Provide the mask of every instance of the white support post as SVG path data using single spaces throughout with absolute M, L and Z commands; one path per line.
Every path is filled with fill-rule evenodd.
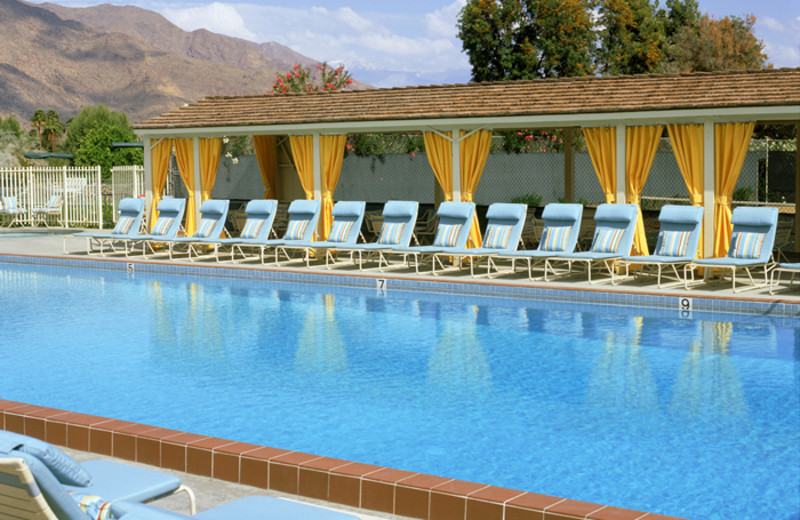
M 314 200 L 322 201 L 322 183 L 321 160 L 321 153 L 320 136 L 319 132 L 312 133 L 313 155 L 313 160 Z M 317 237 L 322 236 L 321 232 L 323 224 L 323 220 L 321 217 L 318 221 L 317 232 Z
M 62 186 L 63 202 L 65 209 L 64 217 L 65 221 L 65 225 L 68 229 L 70 220 L 71 214 L 70 216 L 71 211 L 70 210 L 71 205 L 68 198 L 67 185 L 67 166 L 62 166 Z
M 198 225 L 200 222 L 200 207 L 202 202 L 201 173 L 199 142 L 198 136 L 193 138 L 194 176 L 194 182 L 195 190 L 194 188 L 195 211 L 195 221 Z
M 460 129 L 452 129 L 452 136 L 451 146 L 452 154 L 452 200 L 455 202 L 461 202 L 461 169 L 460 156 L 461 142 Z
M 715 158 L 714 154 L 715 136 L 715 126 L 713 121 L 704 121 L 704 147 L 703 156 L 704 160 L 703 164 L 704 180 L 703 190 L 704 202 L 704 222 L 703 226 L 704 236 L 704 251 L 705 257 L 714 257 L 714 223 L 715 201 Z M 709 276 L 711 271 L 710 269 L 705 269 L 705 275 Z
M 101 168 L 98 164 L 96 167 L 96 195 L 98 222 L 98 226 L 102 231 L 104 222 L 102 207 L 103 207 L 102 200 L 102 185 Z
M 618 124 L 616 127 L 616 189 L 615 200 L 618 205 L 626 202 L 626 124 Z
M 144 169 L 145 195 L 145 212 L 144 217 L 146 224 L 146 229 L 150 230 L 150 213 L 153 200 L 153 193 L 152 148 L 154 145 L 149 137 L 145 137 L 143 141 L 144 159 L 143 165 Z M 138 192 L 135 196 L 139 196 Z M 117 211 L 115 207 L 113 211 Z

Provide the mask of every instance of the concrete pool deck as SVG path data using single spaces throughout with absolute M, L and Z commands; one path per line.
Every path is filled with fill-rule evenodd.
M 0 231 L 0 255 L 49 257 L 78 259 L 105 260 L 112 262 L 137 262 L 173 265 L 206 266 L 222 266 L 233 269 L 281 271 L 345 275 L 380 279 L 414 279 L 441 282 L 463 282 L 474 284 L 497 286 L 532 287 L 626 294 L 648 294 L 679 297 L 683 296 L 742 301 L 756 301 L 777 303 L 800 304 L 800 282 L 791 289 L 786 282 L 775 290 L 775 294 L 771 295 L 768 288 L 758 288 L 735 293 L 731 289 L 731 282 L 714 280 L 697 285 L 686 291 L 682 286 L 660 289 L 656 285 L 654 276 L 625 281 L 614 287 L 607 279 L 593 284 L 587 283 L 585 275 L 572 276 L 552 281 L 529 281 L 524 273 L 505 275 L 489 279 L 485 277 L 471 278 L 468 270 L 452 271 L 434 276 L 429 273 L 416 274 L 413 269 L 395 269 L 384 272 L 374 270 L 361 272 L 356 268 L 344 266 L 329 270 L 322 265 L 313 265 L 309 269 L 301 262 L 294 262 L 288 266 L 262 265 L 256 261 L 233 264 L 229 262 L 218 263 L 211 259 L 202 259 L 190 262 L 184 258 L 170 261 L 165 255 L 146 258 L 135 256 L 128 258 L 123 254 L 110 255 L 103 257 L 86 254 L 86 239 L 68 234 L 49 234 L 48 230 L 24 228 Z M 36 236 L 14 237 L 3 234 L 36 233 Z
M 388 518 L 421 518 L 433 520 L 570 520 L 580 518 L 600 520 L 664 520 L 670 517 L 444 478 L 439 476 L 417 474 L 301 453 L 172 431 L 156 427 L 44 408 L 31 404 L 0 401 L 0 427 L 38 437 L 68 448 L 79 459 L 115 456 L 126 462 L 143 463 L 180 474 L 198 496 L 198 511 L 248 495 L 278 495 L 355 513 L 363 519 Z M 299 263 L 279 268 L 252 263 L 233 266 L 227 262 L 225 268 L 331 274 L 375 278 L 418 279 L 510 287 L 543 287 L 598 292 L 702 297 L 711 299 L 800 305 L 800 291 L 783 289 L 772 296 L 765 288 L 734 295 L 729 283 L 713 283 L 688 291 L 678 289 L 658 290 L 653 280 L 622 283 L 616 287 L 608 283 L 591 285 L 577 278 L 556 282 L 531 282 L 522 276 L 472 280 L 468 272 L 436 276 L 415 274 L 412 270 L 361 273 L 353 269 L 326 270 L 324 266 L 307 269 Z M 0 231 L 0 257 L 31 257 L 188 266 L 217 266 L 213 261 L 188 262 L 183 260 L 127 258 L 123 255 L 103 257 L 86 255 L 86 238 L 42 233 L 25 237 L 3 237 Z M 159 501 L 156 505 L 185 514 L 188 508 L 186 497 L 179 495 Z

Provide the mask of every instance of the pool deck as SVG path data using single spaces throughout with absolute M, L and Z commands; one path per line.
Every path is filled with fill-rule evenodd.
M 248 495 L 280 496 L 352 513 L 365 520 L 384 518 L 426 518 L 432 520 L 467 519 L 526 520 L 530 519 L 559 520 L 582 518 L 660 520 L 668 517 L 516 491 L 489 487 L 423 475 L 394 475 L 400 470 L 367 468 L 362 464 L 323 458 L 300 461 L 301 454 L 284 452 L 276 459 L 272 453 L 256 460 L 246 454 L 276 449 L 246 446 L 230 441 L 226 446 L 244 450 L 237 460 L 237 479 L 213 478 L 191 471 L 191 450 L 207 452 L 217 465 L 217 456 L 222 462 L 234 451 L 210 445 L 213 439 L 196 437 L 195 441 L 186 441 L 182 463 L 189 472 L 175 471 L 162 463 L 167 453 L 162 451 L 161 470 L 179 474 L 196 493 L 199 511 Z M 658 289 L 653 279 L 626 281 L 615 287 L 607 282 L 588 284 L 584 277 L 571 277 L 555 282 L 530 282 L 525 275 L 507 275 L 491 280 L 470 277 L 468 270 L 435 276 L 428 274 L 418 275 L 408 268 L 386 272 L 361 272 L 354 268 L 344 267 L 329 271 L 323 266 L 313 266 L 309 269 L 297 261 L 290 267 L 263 266 L 259 263 L 219 264 L 213 261 L 170 260 L 163 256 L 152 258 L 126 258 L 123 254 L 104 257 L 86 255 L 86 239 L 69 235 L 54 235 L 42 230 L 36 236 L 18 237 L 3 237 L 0 230 L 0 262 L 4 257 L 29 257 L 36 262 L 46 259 L 60 259 L 196 266 L 220 266 L 236 269 L 299 272 L 374 278 L 464 283 L 513 288 L 530 287 L 625 294 L 707 298 L 712 300 L 786 304 L 792 315 L 800 315 L 800 291 L 782 287 L 772 296 L 766 288 L 733 294 L 729 282 L 711 282 L 687 291 L 682 288 Z M 87 438 L 66 441 L 55 443 L 72 448 L 68 451 L 79 460 L 108 456 L 133 437 L 139 451 L 159 435 L 173 435 L 160 440 L 163 451 L 166 446 L 175 447 L 178 439 L 191 434 L 156 431 L 139 435 L 136 425 L 116 425 L 121 421 L 85 416 L 74 419 L 75 414 L 16 403 L 0 403 L 0 414 L 4 428 L 50 440 L 50 424 L 57 426 L 53 433 L 58 439 L 62 431 L 78 431 Z M 280 487 L 242 485 L 245 478 L 245 462 L 266 464 L 269 457 L 269 478 L 274 479 L 273 469 L 299 468 L 294 485 L 301 487 L 304 476 L 325 477 L 329 500 L 333 499 L 333 482 L 359 480 L 361 508 L 348 507 L 348 500 L 323 501 L 314 499 L 314 493 L 292 492 L 282 493 Z M 363 507 L 367 498 L 366 482 L 374 488 L 375 497 L 388 493 L 391 504 L 384 509 L 380 507 Z M 157 506 L 187 514 L 188 500 L 182 495 L 159 500 Z M 421 509 L 409 508 L 409 514 L 400 514 L 401 493 L 416 500 L 422 496 Z M 93 449 L 94 434 L 113 437 L 113 447 Z M 332 466 L 342 463 L 357 471 L 372 471 L 375 476 L 349 474 Z M 122 456 L 125 463 L 140 462 L 139 456 Z
M 435 276 L 427 272 L 418 275 L 413 269 L 400 268 L 381 272 L 376 270 L 362 271 L 350 266 L 342 266 L 329 270 L 323 265 L 312 265 L 309 269 L 301 262 L 294 262 L 287 266 L 261 265 L 257 260 L 235 264 L 228 262 L 217 263 L 213 259 L 202 259 L 191 262 L 185 259 L 169 260 L 165 255 L 150 257 L 133 256 L 127 259 L 124 254 L 110 255 L 104 257 L 86 254 L 86 239 L 69 235 L 53 235 L 42 229 L 16 228 L 8 232 L 37 232 L 39 236 L 23 237 L 3 237 L 4 231 L 0 231 L 0 255 L 85 259 L 114 262 L 138 262 L 154 264 L 201 266 L 223 266 L 230 269 L 259 270 L 330 274 L 382 279 L 426 280 L 440 282 L 454 282 L 503 287 L 522 287 L 572 290 L 624 294 L 642 294 L 680 297 L 685 296 L 740 301 L 800 304 L 800 282 L 790 289 L 786 282 L 776 289 L 773 296 L 767 288 L 759 288 L 733 293 L 729 280 L 712 280 L 707 283 L 699 283 L 687 291 L 681 286 L 659 289 L 653 276 L 624 281 L 614 287 L 609 278 L 597 277 L 598 283 L 588 284 L 585 275 L 570 276 L 551 281 L 529 281 L 524 273 L 508 274 L 490 279 L 484 277 L 471 278 L 468 269 L 446 272 Z

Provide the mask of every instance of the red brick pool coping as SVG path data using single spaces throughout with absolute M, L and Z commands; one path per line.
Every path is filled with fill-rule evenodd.
M 671 517 L 452 479 L 205 436 L 135 423 L 0 399 L 0 428 L 69 448 L 256 487 L 388 514 L 427 520 L 680 520 Z

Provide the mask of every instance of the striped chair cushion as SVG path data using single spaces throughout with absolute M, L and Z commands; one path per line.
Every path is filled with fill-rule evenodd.
M 114 229 L 112 230 L 111 234 L 118 235 L 125 235 L 129 233 L 134 222 L 136 218 L 127 216 L 121 216 L 118 221 Z
M 440 224 L 438 228 L 436 236 L 433 245 L 437 247 L 441 247 L 450 248 L 455 246 L 463 224 Z
M 625 230 L 620 229 L 611 229 L 607 228 L 598 230 L 595 234 L 591 250 L 592 252 L 605 253 L 616 253 Z
M 213 230 L 214 226 L 217 224 L 218 220 L 209 218 L 202 218 L 197 230 L 195 233 L 195 237 L 204 238 L 208 238 Z
M 688 231 L 663 231 L 661 238 L 661 244 L 656 254 L 661 256 L 676 257 L 682 257 L 686 255 L 688 244 L 688 240 L 691 233 Z
M 107 502 L 102 498 L 96 495 L 85 494 L 69 490 L 69 494 L 81 510 L 91 518 L 97 520 L 110 520 L 116 518 L 111 511 L 111 502 Z
M 62 196 L 60 195 L 54 195 L 52 196 L 51 196 L 47 204 L 46 205 L 47 208 L 52 209 L 57 209 L 61 206 L 62 202 Z
M 250 240 L 255 239 L 258 235 L 265 221 L 264 219 L 248 218 L 244 226 L 240 235 L 240 238 Z
M 16 208 L 17 206 L 15 197 L 12 196 L 2 197 L 3 201 L 3 205 L 6 211 L 13 212 Z
M 405 224 L 405 222 L 400 222 L 390 223 L 384 222 L 382 227 L 380 236 L 377 243 L 384 245 L 395 245 L 399 244 Z
M 348 238 L 354 223 L 353 221 L 348 221 L 334 220 L 330 231 L 327 240 L 331 242 L 345 242 Z
M 572 226 L 549 226 L 544 229 L 541 240 L 540 250 L 550 252 L 562 252 L 566 251 L 569 238 L 571 232 Z
M 166 234 L 169 230 L 173 223 L 174 218 L 168 217 L 159 217 L 153 227 L 151 234 L 157 236 L 162 236 Z
M 483 247 L 491 249 L 507 249 L 512 227 L 512 225 L 500 225 L 494 224 L 488 226 L 483 243 Z
M 308 224 L 309 220 L 300 219 L 295 220 L 290 220 L 287 227 L 284 237 L 285 240 L 300 240 L 304 237 Z
M 765 233 L 751 232 L 738 232 L 732 241 L 734 249 L 732 256 L 734 258 L 745 259 L 756 259 L 760 257 L 762 245 L 765 237 Z

